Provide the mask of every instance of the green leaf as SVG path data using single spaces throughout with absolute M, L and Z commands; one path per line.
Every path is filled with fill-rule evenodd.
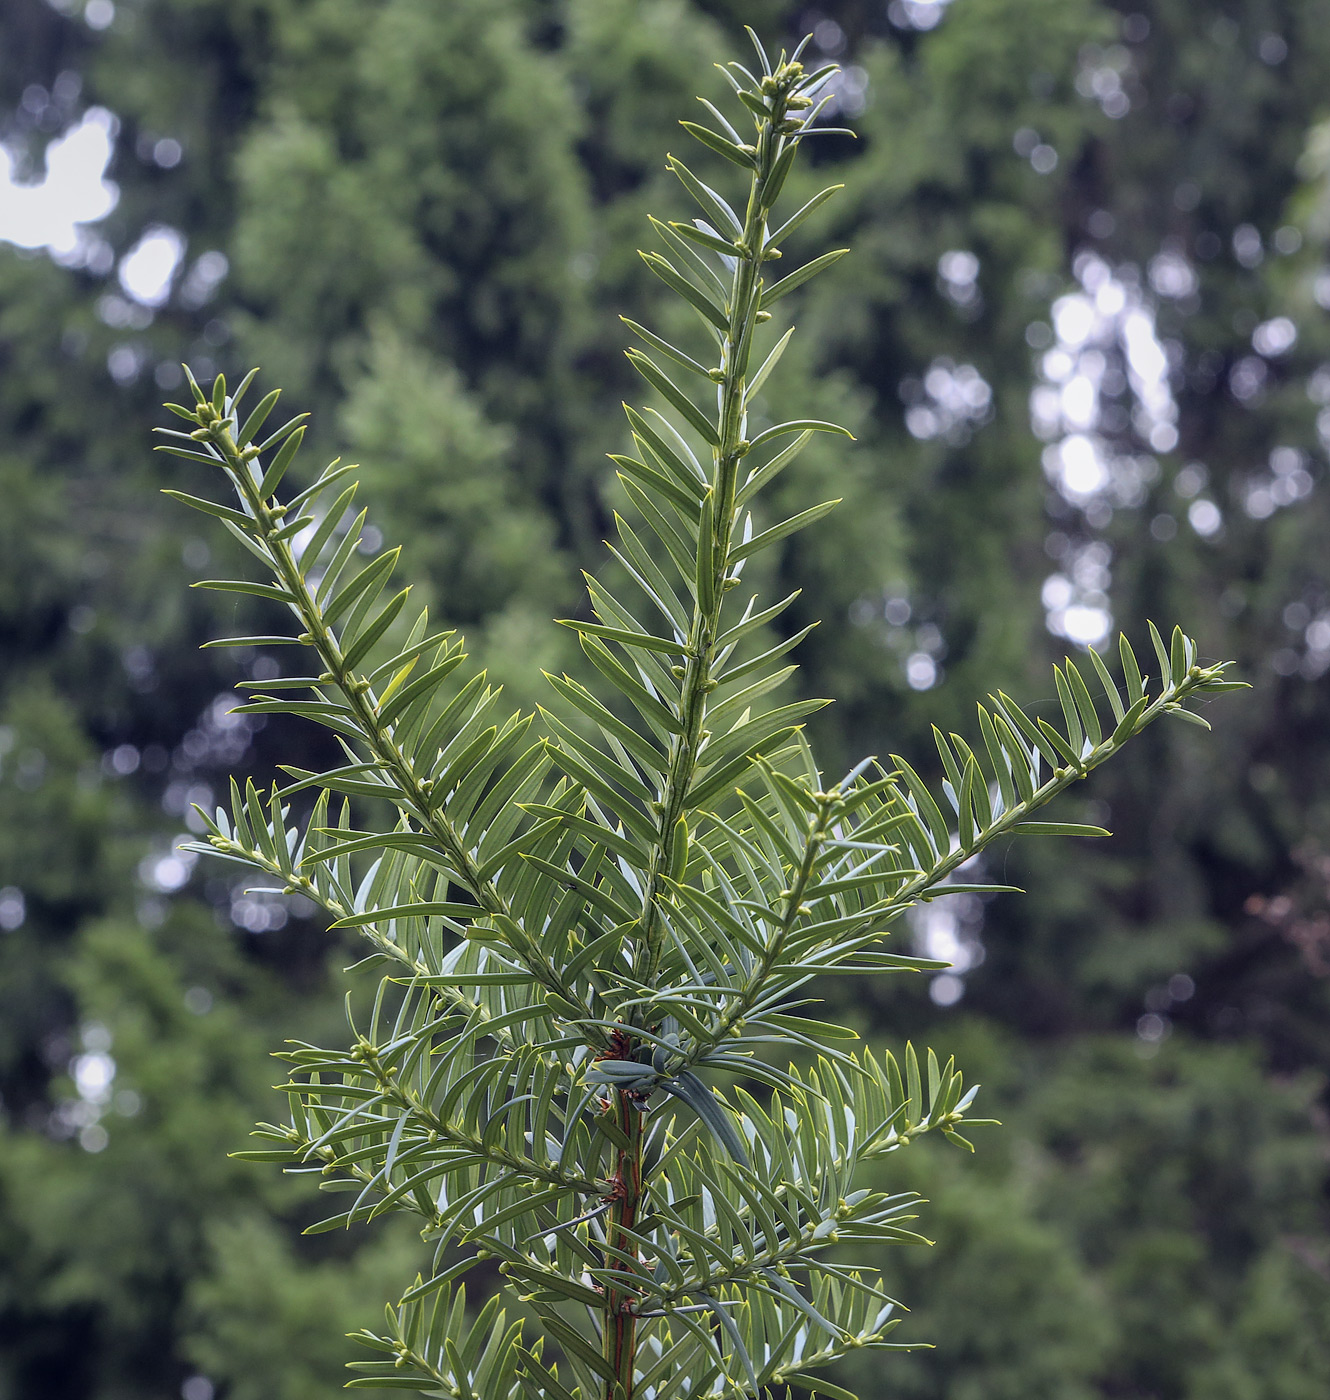
M 390 697 L 386 690 L 378 711 L 378 721 L 385 727 L 392 725 L 414 702 L 437 688 L 441 681 L 466 659 L 465 654 L 454 652 L 429 670 L 426 674 L 409 683 Z
M 684 120 L 679 123 L 685 130 L 703 145 L 747 171 L 754 170 L 756 163 L 756 158 L 750 147 L 734 143 L 698 124 Z
M 691 520 L 695 520 L 697 513 L 697 499 L 675 483 L 638 460 L 618 454 L 608 454 L 609 458 L 620 470 L 620 480 L 625 473 L 647 491 L 663 496 Z
M 1041 717 L 1036 723 L 1043 742 L 1040 745 L 1041 752 L 1051 756 L 1049 760 L 1054 767 L 1066 765 L 1075 770 L 1080 767 L 1080 757 L 1058 731 Z
M 281 389 L 274 389 L 264 397 L 247 418 L 236 437 L 236 445 L 241 448 L 249 444 L 280 398 Z M 233 411 L 240 396 L 239 392 L 233 402 Z M 247 379 L 245 387 L 249 384 Z
M 684 368 L 704 378 L 709 379 L 709 371 L 695 360 L 660 336 L 627 317 L 621 316 L 620 320 L 640 338 Z
M 745 1346 L 740 1330 L 724 1304 L 704 1293 L 698 1293 L 698 1298 L 709 1305 L 714 1316 L 727 1336 L 741 1363 L 750 1391 L 757 1396 L 760 1391 L 753 1363 Z
M 1088 653 L 1092 664 L 1114 715 L 1115 723 L 1121 721 L 1125 712 L 1121 697 L 1104 661 L 1094 648 L 1090 648 Z
M 666 157 L 666 164 L 715 225 L 729 228 L 735 237 L 742 235 L 743 225 L 736 213 L 721 196 L 697 178 L 683 162 L 671 155 Z
M 259 371 L 258 367 L 253 367 L 245 374 L 231 397 L 231 409 L 234 414 L 238 410 L 240 403 Z
M 689 649 L 685 643 L 648 634 L 569 619 L 555 619 L 560 624 L 583 634 L 617 642 L 626 647 L 637 647 L 663 654 L 680 656 L 687 655 Z
M 688 445 L 662 416 L 655 415 L 674 440 L 668 443 L 641 414 L 625 404 L 624 408 L 632 429 L 635 442 L 657 461 L 658 465 L 673 475 L 682 486 L 699 502 L 709 484 L 707 477 Z
M 1199 715 L 1178 706 L 1165 706 L 1163 713 L 1207 730 L 1211 729 L 1209 722 Z
M 822 1395 L 831 1400 L 860 1400 L 853 1392 L 831 1382 L 822 1377 L 808 1372 L 792 1371 L 785 1374 L 785 1381 L 809 1391 L 812 1396 Z
M 1126 712 L 1111 737 L 1111 742 L 1116 745 L 1123 742 L 1134 733 L 1137 726 L 1149 704 L 1148 696 L 1142 694 Z
M 293 597 L 284 589 L 278 586 L 255 583 L 244 580 L 205 580 L 190 584 L 194 588 L 201 588 L 217 591 L 240 593 L 289 604 L 294 603 Z
M 907 1041 L 905 1049 L 905 1061 L 907 1092 L 907 1120 L 911 1123 L 920 1122 L 924 1113 L 924 1106 L 920 1074 L 917 1056 L 912 1043 Z
M 760 490 L 766 485 L 796 457 L 813 437 L 812 430 L 804 430 L 796 441 L 760 467 L 751 472 L 736 497 L 736 508 L 741 508 Z
M 762 310 L 767 310 L 778 301 L 826 269 L 833 265 L 849 252 L 849 249 L 837 249 L 824 254 L 812 260 L 788 275 L 763 292 L 760 304 Z
M 642 681 L 631 675 L 595 637 L 580 632 L 579 641 L 583 651 L 597 668 L 628 698 L 643 717 L 672 733 L 682 733 L 682 726 L 678 717 L 648 690 Z
M 816 628 L 817 624 L 810 623 L 766 651 L 743 662 L 728 668 L 716 678 L 726 687 L 749 674 L 765 667 L 794 649 Z
M 297 637 L 274 635 L 248 636 L 219 638 L 201 644 L 201 649 L 224 647 L 247 647 L 254 648 L 278 645 L 303 645 Z
M 350 1223 L 350 1212 L 343 1212 L 306 1227 L 301 1231 L 302 1235 L 309 1236 L 329 1232 L 335 1229 L 348 1227 Z
M 625 352 L 631 364 L 646 381 L 666 398 L 687 420 L 696 431 L 712 446 L 718 446 L 720 441 L 716 427 L 688 397 L 642 352 L 632 349 Z
M 302 515 L 286 523 L 269 536 L 270 543 L 283 542 L 288 541 L 308 528 L 316 524 L 315 518 L 308 515 Z
M 718 1142 L 735 1161 L 746 1167 L 749 1163 L 749 1154 L 728 1110 L 713 1091 L 689 1070 L 684 1070 L 676 1075 L 659 1079 L 660 1087 L 689 1105 Z
M 201 405 L 207 401 L 205 396 L 188 364 L 182 364 L 181 367 L 184 373 L 186 381 L 192 392 L 197 404 Z
M 336 921 L 331 927 L 360 927 L 373 923 L 386 923 L 395 919 L 424 918 L 439 916 L 454 919 L 464 918 L 468 919 L 482 915 L 484 911 L 476 905 L 444 901 L 440 902 L 420 902 L 373 909 L 347 916 Z
M 565 740 L 551 746 L 551 755 L 555 764 L 600 801 L 640 840 L 650 843 L 657 839 L 658 833 L 646 815 L 630 801 L 625 800 L 624 792 L 617 790 L 615 784 L 627 791 L 628 787 L 622 774 L 604 775 Z
M 1180 627 L 1175 626 L 1171 637 L 1170 654 L 1170 668 L 1174 685 L 1179 685 L 1190 670 L 1193 657 L 1193 647 L 1189 640 L 1182 632 Z
M 270 570 L 274 568 L 275 560 L 269 543 L 260 533 L 251 528 L 242 528 L 227 520 L 222 520 L 223 526 L 244 548 Z
M 374 620 L 361 630 L 344 653 L 343 663 L 348 672 L 358 666 L 399 615 L 411 590 L 409 586 L 402 590 L 387 603 Z
M 1147 620 L 1147 626 L 1152 644 L 1160 666 L 1161 686 L 1165 688 L 1173 686 L 1177 680 L 1171 665 L 1169 651 L 1153 621 Z
M 931 794 L 914 769 L 902 757 L 891 755 L 892 761 L 903 775 L 918 808 L 919 814 L 926 823 L 938 853 L 945 856 L 950 848 L 950 838 L 948 826 Z
M 577 891 L 591 903 L 605 912 L 618 923 L 624 924 L 631 923 L 635 917 L 634 911 L 625 908 L 609 894 L 604 885 L 589 881 L 533 854 L 524 853 L 522 859 L 529 865 L 550 877 L 565 888 Z
M 943 733 L 934 725 L 932 731 L 936 747 L 943 764 L 948 784 L 951 789 L 953 805 L 959 806 L 959 794 L 962 781 L 962 775 L 957 763 L 956 756 Z
M 704 808 L 721 793 L 732 790 L 738 781 L 760 757 L 774 754 L 794 731 L 780 712 L 769 712 L 738 732 L 738 740 L 744 746 L 737 756 L 710 770 L 691 787 L 686 795 L 684 805 L 689 810 Z M 719 759 L 729 748 L 722 741 L 736 736 L 723 736 L 709 745 L 706 755 Z M 799 708 L 805 713 L 822 706 L 825 702 L 800 702 Z
M 1144 696 L 1143 680 L 1134 653 L 1127 640 L 1125 634 L 1119 634 L 1119 651 L 1122 663 L 1129 705 L 1133 705 Z
M 640 252 L 639 255 L 651 271 L 674 292 L 688 302 L 712 325 L 722 332 L 728 331 L 728 319 L 723 308 L 719 306 L 705 293 L 685 278 L 662 256 L 654 253 Z
M 837 184 L 824 189 L 808 201 L 777 230 L 768 236 L 767 247 L 775 246 L 780 243 L 828 200 L 845 187 L 841 184 Z
M 596 723 L 602 732 L 616 740 L 636 759 L 652 773 L 661 776 L 668 757 L 647 738 L 643 736 L 612 714 L 588 691 L 574 680 L 545 673 L 547 678 L 557 691 Z
M 1021 800 L 1028 803 L 1034 798 L 1037 758 L 1027 748 L 1014 728 L 999 714 L 994 714 L 993 725 L 1008 756 L 1010 768 Z
M 1031 821 L 1015 823 L 1010 829 L 1013 833 L 1023 835 L 1061 835 L 1087 837 L 1108 837 L 1113 833 L 1101 827 L 1076 823 Z
M 1073 752 L 1079 761 L 1084 745 L 1084 735 L 1079 714 L 1073 698 L 1069 684 L 1060 667 L 1054 666 L 1053 670 L 1055 683 L 1064 719 L 1068 741 Z
M 1097 713 L 1092 699 L 1084 680 L 1069 658 L 1065 664 L 1066 679 L 1086 733 L 1092 746 L 1097 747 L 1102 741 L 1103 736 Z
M 721 126 L 728 137 L 738 144 L 744 144 L 740 134 L 717 107 L 705 97 L 698 97 L 698 101 L 703 105 Z
M 360 543 L 362 529 L 368 513 L 367 509 L 362 509 L 340 541 L 326 567 L 315 593 L 316 600 L 321 606 L 332 593 L 342 572 Z M 315 556 L 309 555 L 312 561 Z
M 719 298 L 719 304 L 725 304 L 730 289 L 727 266 L 717 269 L 712 262 L 696 244 L 678 234 L 670 225 L 648 216 L 650 224 L 673 255 L 683 260 L 683 266 L 689 274 L 694 274 L 700 277 L 709 294 Z
M 750 451 L 759 447 L 777 436 L 792 432 L 819 431 L 828 432 L 854 440 L 854 435 L 844 427 L 830 422 L 808 419 L 806 420 L 794 420 L 776 425 L 761 432 L 750 444 Z
M 698 527 L 694 580 L 694 593 L 700 610 L 705 616 L 712 611 L 716 581 L 715 499 L 713 491 L 708 490 L 703 499 Z
M 264 474 L 259 487 L 259 493 L 262 499 L 267 500 L 276 490 L 302 444 L 306 429 L 301 425 L 284 443 Z
M 257 445 L 260 455 L 265 454 L 273 449 L 301 426 L 310 415 L 306 412 L 302 412 L 291 419 L 262 443 Z
M 334 459 L 314 483 L 290 499 L 287 503 L 288 512 L 299 509 L 303 509 L 305 505 L 311 504 L 332 485 L 341 480 L 357 469 L 353 464 L 338 466 L 339 459 Z
M 745 390 L 745 404 L 759 393 L 766 380 L 779 361 L 794 332 L 795 327 L 790 327 L 773 348 L 757 372 L 748 383 Z
M 975 816 L 975 800 L 977 792 L 983 784 L 983 778 L 976 761 L 972 758 L 967 761 L 959 796 L 958 820 L 959 824 L 959 838 L 961 849 L 968 850 L 973 849 L 977 835 Z
M 747 541 L 731 548 L 728 559 L 732 564 L 759 552 L 778 541 L 812 524 L 826 515 L 841 503 L 838 498 L 806 510 L 753 537 Z
M 172 489 L 163 489 L 162 493 L 175 500 L 195 509 L 225 521 L 229 521 L 244 529 L 253 530 L 256 524 L 253 518 L 243 513 L 202 498 L 197 497 Z
M 746 635 L 753 631 L 764 626 L 785 611 L 801 595 L 801 590 L 796 590 L 775 604 L 755 613 L 746 610 L 744 618 L 720 636 L 716 646 L 722 650 L 736 643 Z
M 332 624 L 368 590 L 372 589 L 376 592 L 384 586 L 400 555 L 400 546 L 377 557 L 326 603 L 323 610 L 325 623 Z
M 300 553 L 302 572 L 317 562 L 333 533 L 353 501 L 358 488 L 358 484 L 353 482 L 341 492 L 331 507 L 327 509 L 315 531 Z M 360 520 L 364 520 L 365 512 L 361 512 Z
M 669 226 L 681 236 L 711 251 L 732 259 L 736 257 L 738 252 L 735 244 L 720 237 L 700 225 L 701 220 L 696 224 L 671 221 Z
M 211 466 L 216 465 L 219 459 L 215 454 L 203 451 L 181 448 L 166 444 L 159 444 L 152 450 L 162 452 L 188 460 Z
M 981 732 L 1000 791 L 1004 808 L 1010 808 L 1016 804 L 1016 792 L 1004 748 L 999 741 L 992 718 L 981 704 L 977 709 Z

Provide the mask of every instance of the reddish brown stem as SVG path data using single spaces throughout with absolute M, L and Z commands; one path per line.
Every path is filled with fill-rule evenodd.
M 629 1146 L 618 1151 L 615 1178 L 615 1193 L 607 1227 L 607 1242 L 615 1249 L 636 1258 L 635 1247 L 623 1232 L 635 1226 L 642 1194 L 641 1115 L 630 1093 L 620 1090 L 614 1092 L 609 1111 L 614 1114 L 616 1124 L 628 1140 Z M 635 1295 L 610 1286 L 606 1288 L 603 1333 L 605 1358 L 613 1374 L 613 1380 L 607 1379 L 603 1400 L 633 1400 L 636 1336 Z M 613 1272 L 629 1272 L 629 1265 L 621 1259 L 606 1255 L 606 1268 Z

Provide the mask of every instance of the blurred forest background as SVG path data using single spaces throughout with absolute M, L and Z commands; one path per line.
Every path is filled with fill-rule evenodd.
M 836 107 L 859 140 L 827 139 L 801 180 L 848 186 L 794 254 L 847 243 L 855 253 L 788 303 L 801 328 L 767 397 L 854 426 L 859 441 L 811 447 L 782 488 L 785 505 L 845 496 L 831 520 L 790 541 L 770 586 L 805 590 L 790 625 L 826 619 L 799 651 L 804 688 L 839 699 L 814 725 L 830 768 L 894 749 L 930 766 L 929 721 L 967 733 L 986 689 L 1055 706 L 1047 663 L 1069 650 L 1181 620 L 1211 658 L 1235 657 L 1253 689 L 1213 707 L 1216 735 L 1161 724 L 1058 813 L 1112 826 L 1112 841 L 1017 845 L 988 866 L 1027 897 L 951 897 L 897 935 L 955 964 L 946 975 L 825 991 L 866 1033 L 955 1047 L 1004 1129 L 985 1131 L 977 1158 L 921 1145 L 889 1160 L 889 1180 L 926 1190 L 932 1251 L 899 1251 L 887 1264 L 913 1311 L 900 1335 L 939 1347 L 876 1360 L 848 1381 L 898 1400 L 1322 1400 L 1330 1391 L 1327 1071 L 1330 1063 L 1330 161 L 1330 12 L 1317 0 L 615 0 L 5 0 L 0 22 L 0 1388 L 4 1400 L 314 1400 L 341 1386 L 349 1329 L 372 1322 L 420 1244 L 390 1230 L 300 1238 L 318 1203 L 270 1170 L 227 1160 L 273 1106 L 271 1050 L 286 1036 L 339 1037 L 353 936 L 327 935 L 299 900 L 257 895 L 177 848 L 231 770 L 267 778 L 315 737 L 227 714 L 239 676 L 275 674 L 273 656 L 197 650 L 206 637 L 247 627 L 234 602 L 186 586 L 237 563 L 157 488 L 199 489 L 184 464 L 148 451 L 183 358 L 201 375 L 259 365 L 291 409 L 313 409 L 317 450 L 361 460 L 376 528 L 407 547 L 403 568 L 523 703 L 544 699 L 537 667 L 575 666 L 550 617 L 579 607 L 579 568 L 599 568 L 629 377 L 617 315 L 668 315 L 635 255 L 648 211 L 679 218 L 685 201 L 663 166 L 698 92 L 720 93 L 711 62 L 743 50 L 742 23 L 840 60 Z

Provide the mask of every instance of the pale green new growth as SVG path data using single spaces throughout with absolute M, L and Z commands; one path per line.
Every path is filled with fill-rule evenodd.
M 773 646 L 766 627 L 792 600 L 763 608 L 740 590 L 746 560 L 829 510 L 828 504 L 763 528 L 751 513 L 760 491 L 826 423 L 794 419 L 747 438 L 747 407 L 790 337 L 758 350 L 770 306 L 842 255 L 834 251 L 768 282 L 781 240 L 833 192 L 824 190 L 772 233 L 770 215 L 802 140 L 812 134 L 829 68 L 805 75 L 796 55 L 771 65 L 759 46 L 760 71 L 723 70 L 754 127 L 748 142 L 708 103 L 719 129 L 683 125 L 746 175 L 746 203 L 735 208 L 673 156 L 669 164 L 704 217 L 654 226 L 664 251 L 643 254 L 647 267 L 697 310 L 709 342 L 705 363 L 635 323 L 629 359 L 671 412 L 627 410 L 637 455 L 614 457 L 634 515 L 611 550 L 638 591 L 624 600 L 589 580 L 594 621 L 567 621 L 609 690 L 599 698 L 571 677 L 549 677 L 565 706 L 558 714 L 506 716 L 455 638 L 406 613 L 407 589 L 382 602 L 397 551 L 358 565 L 363 512 L 343 528 L 356 487 L 339 465 L 283 503 L 276 494 L 305 433 L 298 418 L 256 444 L 276 391 L 243 419 L 223 380 L 173 411 L 190 425 L 164 450 L 222 471 L 236 490 L 236 507 L 170 492 L 220 520 L 266 566 L 272 581 L 204 583 L 281 605 L 296 621 L 291 635 L 229 638 L 211 645 L 294 646 L 318 659 L 310 674 L 265 681 L 247 711 L 301 714 L 336 734 L 346 761 L 263 795 L 250 784 L 208 822 L 208 850 L 265 872 L 365 936 L 382 979 L 372 1015 L 349 1050 L 291 1049 L 290 1124 L 259 1128 L 264 1149 L 243 1155 L 315 1174 L 346 1203 L 315 1230 L 411 1211 L 436 1247 L 434 1272 L 407 1291 L 350 1384 L 465 1398 L 720 1400 L 786 1384 L 844 1396 L 814 1371 L 854 1348 L 887 1345 L 897 1309 L 873 1267 L 844 1262 L 853 1249 L 909 1240 L 917 1197 L 856 1186 L 856 1168 L 934 1129 L 957 1142 L 974 1096 L 950 1061 L 856 1050 L 853 1033 L 797 1014 L 816 975 L 917 970 L 940 965 L 881 951 L 881 940 L 911 905 L 959 888 L 951 873 L 1000 835 L 1098 831 L 1030 816 L 1150 723 L 1196 694 L 1231 688 L 1180 632 L 1155 641 L 1159 682 L 1152 693 L 1124 640 L 1121 686 L 1090 652 L 1099 701 L 1071 661 L 1055 673 L 1064 726 L 1032 719 L 1003 694 L 979 711 L 979 745 L 936 734 L 946 779 L 940 801 L 904 760 L 867 761 L 836 783 L 821 776 L 799 726 L 819 701 L 766 706 L 802 633 Z M 483 1259 L 495 1259 L 513 1297 L 507 1314 L 493 1300 L 469 1323 L 460 1280 Z M 357 825 L 386 804 L 398 813 L 390 832 Z M 291 799 L 314 793 L 312 816 L 294 826 Z

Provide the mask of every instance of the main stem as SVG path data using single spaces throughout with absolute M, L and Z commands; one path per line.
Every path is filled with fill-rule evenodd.
M 616 1125 L 628 1139 L 628 1146 L 619 1150 L 612 1184 L 616 1195 L 605 1237 L 610 1248 L 635 1257 L 636 1251 L 632 1241 L 624 1232 L 635 1228 L 643 1193 L 642 1168 L 642 1127 L 640 1111 L 627 1091 L 615 1090 L 608 1110 L 614 1114 Z M 635 1375 L 636 1343 L 636 1298 L 633 1293 L 617 1290 L 612 1285 L 606 1287 L 603 1329 L 603 1353 L 614 1379 L 606 1381 L 605 1400 L 632 1400 Z M 607 1254 L 607 1269 L 628 1272 L 628 1263 Z
M 716 686 L 712 675 L 732 545 L 739 464 L 747 450 L 745 400 L 747 372 L 760 306 L 773 172 L 786 144 L 779 128 L 786 118 L 786 98 L 803 71 L 797 63 L 781 70 L 788 82 L 770 96 L 770 115 L 760 127 L 742 237 L 737 244 L 726 331 L 721 340 L 718 443 L 713 450 L 713 476 L 699 531 L 695 597 L 679 710 L 682 732 L 673 741 L 666 776 L 659 793 L 659 832 L 645 883 L 638 938 L 639 974 L 649 984 L 657 972 L 663 948 L 658 902 L 688 792 L 696 775 L 699 753 L 707 737 L 704 726 L 709 696 Z M 624 1231 L 634 1229 L 644 1195 L 641 1114 L 628 1091 L 615 1090 L 609 1107 L 629 1144 L 618 1152 L 614 1199 L 607 1227 L 607 1244 L 633 1259 L 637 1251 Z M 603 1353 L 613 1378 L 606 1381 L 603 1400 L 633 1400 L 637 1338 L 633 1296 L 607 1286 L 603 1319 Z M 627 1271 L 628 1264 L 607 1253 L 607 1269 Z

